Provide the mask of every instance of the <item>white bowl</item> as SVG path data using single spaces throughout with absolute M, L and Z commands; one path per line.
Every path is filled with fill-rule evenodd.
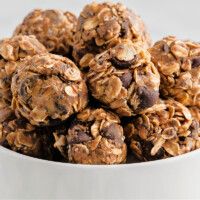
M 115 198 L 124 199 L 140 199 L 171 198 L 175 199 L 179 198 L 190 199 L 200 199 L 200 193 L 199 185 L 200 179 L 200 149 L 187 154 L 180 156 L 163 160 L 140 163 L 127 164 L 107 166 L 103 165 L 98 166 L 92 165 L 94 166 L 63 163 L 42 160 L 22 155 L 6 149 L 0 146 L 0 198 L 4 199 L 7 198 L 25 199 L 29 198 L 33 199 L 40 198 L 47 198 L 58 199 L 62 198 L 77 199 L 92 199 L 96 198 L 107 199 Z

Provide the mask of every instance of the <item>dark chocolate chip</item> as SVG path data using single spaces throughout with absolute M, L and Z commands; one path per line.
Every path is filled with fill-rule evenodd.
M 91 138 L 93 137 L 90 137 L 87 129 L 89 128 L 87 127 L 86 127 L 80 124 L 76 124 L 78 125 L 73 125 L 73 127 L 71 127 L 69 131 L 70 131 L 71 135 L 70 133 L 67 137 L 67 140 L 69 144 L 75 144 L 80 143 L 87 142 L 93 139 Z
M 147 141 L 143 142 L 145 141 L 141 142 L 142 146 L 143 156 L 144 154 L 145 159 L 150 161 L 151 160 L 155 160 L 162 159 L 164 156 L 164 149 L 162 148 L 160 148 L 156 154 L 157 155 L 152 156 L 151 153 L 150 154 L 152 147 L 153 149 L 153 144 L 151 142 Z
M 69 137 L 67 137 L 68 143 L 70 144 L 74 144 L 86 142 L 91 141 L 89 140 L 93 139 L 84 132 L 78 131 L 76 136 L 71 138 Z
M 195 68 L 200 66 L 200 57 L 195 57 L 197 58 L 193 58 L 192 61 L 192 68 Z
M 5 77 L 1 80 L 7 85 L 10 85 L 11 79 L 11 77 L 9 76 Z
M 126 68 L 130 66 L 136 62 L 137 61 L 137 57 L 135 54 L 135 57 L 131 60 L 128 61 L 120 60 L 115 57 L 111 59 L 112 64 L 116 66 L 117 67 L 122 68 Z
M 130 71 L 126 71 L 123 75 L 119 77 L 122 82 L 122 86 L 126 88 L 128 88 L 131 83 L 132 79 L 132 73 Z
M 103 128 L 101 133 L 102 135 L 103 136 L 107 138 L 115 141 L 121 143 L 123 143 L 122 138 L 122 133 L 119 125 L 118 124 L 114 124 L 114 123 L 109 126 L 105 128 Z
M 187 137 L 181 136 L 179 137 L 179 141 L 184 142 L 186 138 Z
M 139 87 L 138 90 L 138 95 L 140 99 L 140 108 L 143 109 L 148 108 L 154 105 L 158 99 L 159 97 L 159 92 L 154 90 L 151 90 L 146 87 Z
M 163 51 L 167 53 L 169 53 L 170 50 L 168 45 L 165 43 L 163 46 Z
M 55 107 L 60 111 L 62 111 L 60 112 L 64 115 L 67 114 L 67 111 L 64 105 L 59 104 L 56 100 L 55 103 Z

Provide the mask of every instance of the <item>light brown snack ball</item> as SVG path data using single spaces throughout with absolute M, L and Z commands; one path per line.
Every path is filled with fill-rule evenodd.
M 140 43 L 133 43 L 129 40 L 125 40 L 120 43 L 114 47 L 98 55 L 91 61 L 89 66 L 90 68 L 87 74 L 89 88 L 93 97 L 100 101 L 117 113 L 121 116 L 131 116 L 139 113 L 143 110 L 154 105 L 157 101 L 159 97 L 160 76 L 155 66 L 151 61 L 150 55 L 147 50 L 141 47 Z
M 150 36 L 144 23 L 140 17 L 134 12 L 130 10 L 123 5 L 119 3 L 99 3 L 93 2 L 93 3 L 86 5 L 82 11 L 79 16 L 78 21 L 77 27 L 75 35 L 73 53 L 74 58 L 80 65 L 80 67 L 85 67 L 85 60 L 91 59 L 95 55 L 109 48 L 115 40 L 124 39 L 129 39 L 133 41 L 142 41 L 143 45 L 147 48 L 151 46 L 151 41 Z
M 130 144 L 129 146 L 133 154 L 137 156 L 141 160 L 145 161 L 150 160 L 155 160 L 170 157 L 177 156 L 191 151 L 200 148 L 200 135 L 199 122 L 193 118 L 190 111 L 182 104 L 172 99 L 170 99 L 165 101 L 161 101 L 157 104 L 152 107 L 145 110 L 139 115 L 129 123 L 125 127 L 125 135 L 127 140 Z
M 26 118 L 31 124 L 39 126 L 48 125 L 52 125 L 55 123 L 59 123 L 69 118 L 71 115 L 84 109 L 87 104 L 87 88 L 84 80 L 80 71 L 74 63 L 70 60 L 64 57 L 46 53 L 48 54 L 37 55 L 32 57 L 25 60 L 20 64 L 22 65 L 13 78 L 11 86 L 13 96 L 12 103 L 12 107 L 18 117 L 22 116 Z
M 89 164 L 117 164 L 125 162 L 127 153 L 126 146 L 124 142 L 123 130 L 118 117 L 114 114 L 110 112 L 106 111 L 102 109 L 94 109 L 88 108 L 83 111 L 79 113 L 74 121 L 69 128 L 67 134 L 63 135 L 60 135 L 56 132 L 54 133 L 56 141 L 54 146 L 58 148 L 65 157 L 69 159 L 69 161 L 74 163 Z
M 15 36 L 13 37 L 4 39 L 0 41 L 0 122 L 2 122 L 9 116 L 12 111 L 10 107 L 12 98 L 11 87 L 11 80 L 13 75 L 18 67 L 18 65 L 21 59 L 23 59 L 28 56 L 32 56 L 37 54 L 46 53 L 47 51 L 45 47 L 34 37 L 36 36 Z
M 73 37 L 75 30 L 76 25 L 77 23 L 77 19 L 75 15 L 69 12 L 63 12 L 59 10 L 46 10 L 36 9 L 31 12 L 25 17 L 23 21 L 16 29 L 14 33 L 14 35 L 35 35 L 38 40 L 46 47 L 48 51 L 54 53 L 62 55 L 69 55 L 72 49 L 71 50 L 73 43 Z
M 15 116 L 13 119 L 7 120 L 0 124 L 0 144 L 9 148 L 13 150 L 14 151 L 27 155 L 40 158 L 51 159 L 52 155 L 52 148 L 53 150 L 52 141 L 49 140 L 51 138 L 47 133 L 43 133 L 30 124 L 24 119 L 21 118 L 17 120 Z
M 162 97 L 165 98 L 171 97 L 183 104 L 187 106 L 195 106 L 200 107 L 200 44 L 195 42 L 189 41 L 184 41 L 180 40 L 173 36 L 169 36 L 155 43 L 153 47 L 149 51 L 152 57 L 152 60 L 159 71 L 161 76 L 161 83 L 160 88 Z

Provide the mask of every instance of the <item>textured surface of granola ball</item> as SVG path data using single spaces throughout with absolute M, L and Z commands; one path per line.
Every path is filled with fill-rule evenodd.
M 16 29 L 14 33 L 14 35 L 20 35 L 18 34 L 27 35 L 35 35 L 38 40 L 46 47 L 48 51 L 54 53 L 63 55 L 67 55 L 71 52 L 72 48 L 73 40 L 73 36 L 77 22 L 77 19 L 75 15 L 69 12 L 63 12 L 59 10 L 44 10 L 36 9 L 27 15 L 23 21 Z
M 200 44 L 195 42 L 178 40 L 176 37 L 170 36 L 155 43 L 155 45 L 150 49 L 151 57 L 152 55 L 152 60 L 159 71 L 161 75 L 161 94 L 163 98 L 173 97 L 178 101 L 187 106 L 196 106 L 200 107 Z
M 65 157 L 68 157 L 70 162 L 76 163 L 87 164 L 117 164 L 125 162 L 126 158 L 126 145 L 124 142 L 123 130 L 120 124 L 119 118 L 115 114 L 106 111 L 102 109 L 94 109 L 88 108 L 78 114 L 74 122 L 70 126 L 66 135 L 59 135 L 56 133 L 54 133 L 56 141 L 57 142 L 53 145 L 58 148 Z
M 0 98 L 0 123 L 4 122 L 6 120 L 15 113 L 14 112 L 11 108 L 10 103 L 10 102 L 3 101 L 5 100 L 2 98 Z
M 101 52 L 110 47 L 116 40 L 123 39 L 129 39 L 133 41 L 142 41 L 144 46 L 148 48 L 151 44 L 150 36 L 144 23 L 140 17 L 120 3 L 115 4 L 113 3 L 92 3 L 85 6 L 78 19 L 78 23 L 75 36 L 74 43 L 75 41 L 73 55 L 75 59 L 79 63 L 81 67 L 86 67 L 86 61 L 90 60 L 93 56 L 93 55 Z
M 140 43 L 133 43 L 129 40 L 127 40 L 122 42 L 116 46 L 96 56 L 90 63 L 90 69 L 87 75 L 90 90 L 94 98 L 100 101 L 116 112 L 121 116 L 130 116 L 136 114 L 140 112 L 144 109 L 153 106 L 159 98 L 159 91 L 160 77 L 158 72 L 154 65 L 150 59 L 150 55 L 147 51 L 140 46 Z
M 82 78 L 82 75 L 80 71 L 72 61 L 64 57 L 51 54 L 44 54 L 40 55 L 37 55 L 25 60 L 20 64 L 22 65 L 18 71 L 15 75 L 12 80 L 11 88 L 13 96 L 12 103 L 12 107 L 15 112 L 17 116 L 22 116 L 29 120 L 31 124 L 36 125 L 52 125 L 60 122 L 67 119 L 71 115 L 81 110 L 87 105 L 87 88 L 85 82 Z
M 12 77 L 18 66 L 19 61 L 24 58 L 28 56 L 32 56 L 37 54 L 46 53 L 47 51 L 45 47 L 34 37 L 36 36 L 14 36 L 14 37 L 1 40 L 0 43 L 0 122 L 4 121 L 7 117 L 12 112 L 10 108 L 12 98 L 11 89 L 11 81 Z
M 188 107 L 188 108 L 190 111 L 192 115 L 192 117 L 200 123 L 200 108 L 196 106 L 191 106 L 193 107 Z
M 188 108 L 187 108 L 182 104 L 176 101 L 171 99 L 164 101 L 162 101 L 152 107 L 147 109 L 144 111 L 125 127 L 125 135 L 132 151 L 139 159 L 144 161 L 149 160 L 153 160 L 165 158 L 180 155 L 189 152 L 198 148 L 200 148 L 200 135 L 199 122 L 193 118 Z
M 27 155 L 40 158 L 51 159 L 52 155 L 53 144 L 51 140 L 52 138 L 47 133 L 43 133 L 30 124 L 24 119 L 16 119 L 14 116 L 14 119 L 4 121 L 4 122 L 0 124 L 0 144 L 9 148 L 13 150 L 14 151 Z

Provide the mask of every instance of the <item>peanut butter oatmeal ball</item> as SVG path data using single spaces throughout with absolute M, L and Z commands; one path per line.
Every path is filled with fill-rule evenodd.
M 40 158 L 50 159 L 52 156 L 52 152 L 51 152 L 53 147 L 50 142 L 51 137 L 46 134 L 43 133 L 38 130 L 30 124 L 24 119 L 17 119 L 15 118 L 11 120 L 7 120 L 0 124 L 0 144 L 9 148 L 13 150 L 14 151 L 27 155 Z
M 48 54 L 36 55 L 25 60 L 20 64 L 22 65 L 15 75 L 12 80 L 11 88 L 13 96 L 12 103 L 12 107 L 18 117 L 22 116 L 26 118 L 31 124 L 39 126 L 50 125 L 54 125 L 55 123 L 59 123 L 67 119 L 71 115 L 82 110 L 86 106 L 87 102 L 87 88 L 85 82 L 82 78 L 82 75 L 80 71 L 72 61 L 64 57 L 51 54 L 46 53 Z
M 46 53 L 47 51 L 45 47 L 34 37 L 36 36 L 15 36 L 13 37 L 4 39 L 0 41 L 0 122 L 3 122 L 7 117 L 12 112 L 10 107 L 12 98 L 11 89 L 11 81 L 12 77 L 18 66 L 19 61 L 24 58 L 28 56 L 32 56 L 37 54 Z
M 200 148 L 200 135 L 199 122 L 192 118 L 190 111 L 182 104 L 171 99 L 159 102 L 152 107 L 145 110 L 133 120 L 125 127 L 125 135 L 130 144 L 130 148 L 135 155 L 141 160 L 153 160 L 165 158 L 180 155 L 189 152 L 198 148 Z
M 17 27 L 14 33 L 14 35 L 35 35 L 38 40 L 46 47 L 48 51 L 54 53 L 63 55 L 67 55 L 70 54 L 73 43 L 73 36 L 75 32 L 75 28 L 77 23 L 77 19 L 75 15 L 69 12 L 63 12 L 59 10 L 45 10 L 38 9 L 34 10 L 26 16 L 22 23 Z
M 89 86 L 93 97 L 100 101 L 116 112 L 121 116 L 131 116 L 139 113 L 143 110 L 154 105 L 157 101 L 159 97 L 159 91 L 160 77 L 158 72 L 154 65 L 151 61 L 150 54 L 143 48 L 141 48 L 140 43 L 132 43 L 129 39 L 120 43 L 116 46 L 96 56 L 90 63 L 90 69 L 87 75 Z
M 123 130 L 120 124 L 119 118 L 114 114 L 110 112 L 104 110 L 101 108 L 95 109 L 88 108 L 78 114 L 76 118 L 69 128 L 67 135 L 58 135 L 56 132 L 54 133 L 56 141 L 54 146 L 57 147 L 66 158 L 68 157 L 69 161 L 74 163 L 89 164 L 116 164 L 125 162 L 126 158 L 126 145 L 124 142 Z
M 78 21 L 74 42 L 73 55 L 75 60 L 79 63 L 81 67 L 86 67 L 89 60 L 96 54 L 100 53 L 114 44 L 116 40 L 123 39 L 129 39 L 133 41 L 141 41 L 145 47 L 150 47 L 151 43 L 150 36 L 144 23 L 140 17 L 135 13 L 127 8 L 123 5 L 119 3 L 116 4 L 112 3 L 97 3 L 93 2 L 93 3 L 86 5 L 83 10 L 80 14 Z
M 151 57 L 152 55 L 152 60 L 159 71 L 161 75 L 161 93 L 163 98 L 171 97 L 183 104 L 187 106 L 195 106 L 200 107 L 200 44 L 190 41 L 183 41 L 179 40 L 175 37 L 169 36 L 155 43 L 155 45 L 150 49 Z

